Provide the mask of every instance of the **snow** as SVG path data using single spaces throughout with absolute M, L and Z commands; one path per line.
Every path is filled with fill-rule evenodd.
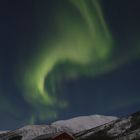
M 77 133 L 81 131 L 87 130 L 101 125 L 108 123 L 119 118 L 110 116 L 96 115 L 92 115 L 90 116 L 83 116 L 74 118 L 67 120 L 55 121 L 57 122 L 52 123 L 52 127 L 53 126 L 60 129 L 62 128 L 66 128 L 70 130 L 72 134 L 73 133 Z
M 38 136 L 46 134 L 47 135 L 54 134 L 58 131 L 55 130 L 57 129 L 49 125 L 29 125 L 24 127 L 23 127 L 17 130 L 16 132 L 19 134 L 21 134 L 21 136 L 23 136 L 22 140 L 27 140 L 32 139 Z
M 6 131 L 0 131 L 0 134 L 3 134 L 9 132 L 8 130 Z
M 115 117 L 109 116 L 93 115 L 90 115 L 92 116 L 84 116 L 73 118 L 68 120 L 64 120 L 58 121 L 55 122 L 50 125 L 29 125 L 16 130 L 9 133 L 14 134 L 16 134 L 15 133 L 21 136 L 23 136 L 22 140 L 27 140 L 32 139 L 38 136 L 45 135 L 49 136 L 54 135 L 59 132 L 61 132 L 65 131 L 70 133 L 73 134 L 96 127 L 110 122 L 119 118 Z

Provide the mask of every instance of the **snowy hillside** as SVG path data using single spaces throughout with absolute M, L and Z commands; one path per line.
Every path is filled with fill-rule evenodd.
M 78 132 L 90 129 L 104 124 L 112 121 L 118 119 L 117 117 L 108 116 L 98 115 L 93 115 L 89 116 L 83 116 L 74 118 L 67 120 L 63 120 L 52 123 L 52 127 L 53 126 L 57 128 L 68 128 L 71 133 L 78 133 Z
M 74 134 L 80 132 L 84 130 L 90 129 L 109 122 L 117 119 L 116 117 L 104 116 L 97 115 L 94 115 L 90 116 L 84 116 L 71 119 L 67 120 L 58 121 L 53 123 L 50 125 L 29 125 L 14 131 L 8 132 L 6 136 L 5 135 L 4 140 L 7 140 L 12 137 L 16 137 L 18 135 L 22 137 L 22 140 L 29 140 L 33 139 L 38 136 L 42 135 L 46 135 L 51 137 L 52 136 L 56 133 L 66 131 L 72 134 Z
M 29 125 L 21 128 L 14 131 L 10 131 L 4 134 L 0 134 L 0 140 L 46 140 L 51 138 L 55 136 L 60 132 L 67 132 L 71 134 L 76 140 L 106 140 L 134 140 L 140 140 L 140 111 L 129 116 L 122 118 L 118 119 L 117 117 L 105 116 L 97 115 L 85 116 L 74 118 L 67 120 L 63 120 L 55 122 L 50 125 Z

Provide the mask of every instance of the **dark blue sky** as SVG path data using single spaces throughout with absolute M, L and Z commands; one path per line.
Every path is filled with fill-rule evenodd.
M 0 101 L 1 102 L 0 109 L 0 129 L 14 129 L 29 123 L 29 119 L 34 111 L 35 115 L 39 113 L 32 105 L 27 102 L 23 96 L 22 88 L 15 83 L 19 73 L 21 74 L 22 65 L 32 57 L 35 57 L 32 54 L 38 50 L 35 46 L 38 42 L 43 33 L 44 29 L 48 31 L 47 37 L 56 36 L 51 32 L 56 29 L 49 29 L 51 24 L 50 20 L 57 6 L 67 6 L 67 2 L 64 0 L 49 0 L 45 1 L 17 0 L 4 0 L 0 2 L 0 33 L 1 38 L 0 45 Z M 99 114 L 108 115 L 123 116 L 136 111 L 140 109 L 140 60 L 138 56 L 136 59 L 133 59 L 111 71 L 94 77 L 89 77 L 81 76 L 74 78 L 62 80 L 61 89 L 58 93 L 63 94 L 63 97 L 67 99 L 70 106 L 64 110 L 58 109 L 59 115 L 57 119 L 41 120 L 37 118 L 35 122 L 36 124 L 47 123 L 59 119 L 65 119 L 82 115 Z M 138 0 L 133 1 L 131 0 L 107 0 L 102 2 L 101 4 L 106 21 L 117 43 L 114 49 L 114 56 L 120 58 L 120 62 L 123 57 L 129 55 L 132 49 L 135 51 L 134 45 L 138 44 L 140 33 L 140 7 L 139 9 L 140 1 Z M 21 69 L 17 70 L 18 63 Z M 24 61 L 20 61 L 22 57 L 24 57 Z M 139 45 L 136 49 L 140 47 Z

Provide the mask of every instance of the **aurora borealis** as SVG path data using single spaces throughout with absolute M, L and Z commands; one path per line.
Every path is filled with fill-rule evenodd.
M 64 119 L 67 117 L 77 114 L 78 115 L 87 115 L 82 112 L 83 102 L 86 104 L 84 108 L 90 108 L 88 113 L 91 114 L 101 113 L 113 115 L 116 114 L 121 115 L 121 109 L 125 110 L 126 113 L 132 111 L 134 106 L 140 104 L 140 89 L 137 85 L 140 81 L 135 79 L 136 77 L 140 77 L 139 73 L 140 65 L 139 59 L 140 53 L 139 33 L 140 33 L 139 23 L 138 0 L 131 5 L 131 1 L 127 1 L 121 2 L 121 0 L 115 1 L 108 0 L 105 2 L 102 0 L 54 0 L 40 1 L 36 0 L 32 1 L 16 1 L 12 2 L 8 1 L 2 3 L 3 25 L 4 27 L 2 33 L 4 38 L 1 44 L 1 62 L 0 97 L 1 105 L 0 109 L 2 114 L 0 118 L 5 120 L 5 123 L 10 118 L 4 116 L 11 116 L 9 128 L 14 128 L 27 123 L 44 123 L 61 118 Z M 128 85 L 132 85 L 132 88 L 137 90 L 125 90 Z M 74 109 L 73 105 L 80 106 L 77 110 Z M 6 128 L 8 128 L 8 124 L 2 125 Z M 123 81 L 124 85 L 122 89 L 122 83 L 118 81 Z M 132 82 L 127 84 L 127 80 Z M 122 94 L 123 91 L 129 92 Z M 72 115 L 63 115 L 67 113 Z M 129 76 L 130 73 L 134 75 Z M 17 120 L 18 123 L 14 125 Z
M 85 74 L 89 73 L 89 75 L 96 75 L 96 73 L 104 71 L 113 66 L 109 61 L 110 54 L 111 48 L 111 41 L 108 34 L 107 28 L 104 22 L 100 9 L 97 2 L 95 1 L 92 3 L 92 1 L 87 2 L 83 1 L 78 2 L 73 1 L 74 4 L 76 4 L 76 11 L 78 7 L 80 10 L 78 11 L 81 15 L 82 20 L 80 19 L 77 20 L 76 17 L 73 17 L 74 14 L 70 15 L 72 11 L 65 10 L 65 14 L 62 9 L 58 9 L 56 19 L 54 19 L 59 29 L 56 34 L 58 34 L 55 39 L 51 41 L 47 39 L 42 44 L 38 44 L 42 46 L 40 52 L 36 55 L 34 60 L 30 63 L 28 68 L 22 71 L 25 72 L 25 81 L 23 81 L 23 86 L 25 83 L 26 92 L 25 98 L 29 99 L 33 105 L 39 104 L 49 106 L 59 106 L 59 102 L 61 103 L 60 106 L 66 106 L 65 101 L 57 101 L 54 96 L 45 89 L 45 77 L 47 81 L 48 74 L 51 73 L 50 77 L 55 74 L 50 72 L 55 68 L 56 65 L 62 64 L 69 63 L 70 67 L 68 70 L 64 67 L 65 74 L 68 75 L 76 73 L 77 74 Z M 97 15 L 91 14 L 95 12 L 90 10 L 89 4 L 93 4 L 91 8 L 97 12 Z M 105 63 L 105 69 L 102 65 L 100 69 L 99 67 L 100 63 Z M 64 13 L 59 17 L 59 12 Z M 94 71 L 96 66 L 98 72 Z M 55 86 L 51 87 L 55 89 Z M 68 14 L 70 16 L 67 18 Z M 88 70 L 86 70 L 87 68 L 88 66 Z M 87 71 L 91 71 L 90 73 Z

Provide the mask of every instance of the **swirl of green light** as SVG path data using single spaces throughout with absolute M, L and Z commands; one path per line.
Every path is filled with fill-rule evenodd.
M 54 96 L 46 90 L 45 85 L 45 80 L 47 76 L 51 73 L 56 65 L 68 62 L 71 64 L 71 68 L 67 69 L 65 73 L 69 74 L 70 73 L 75 74 L 91 75 L 93 76 L 102 73 L 111 69 L 117 65 L 112 62 L 111 57 L 112 47 L 113 43 L 111 36 L 104 19 L 98 0 L 70 0 L 69 3 L 76 11 L 80 15 L 77 19 L 77 15 L 72 14 L 71 11 L 64 9 L 60 9 L 60 11 L 57 11 L 57 16 L 55 17 L 56 25 L 57 30 L 56 31 L 57 35 L 51 40 L 46 39 L 46 41 L 39 45 L 40 51 L 36 55 L 29 65 L 23 69 L 23 84 L 25 91 L 24 98 L 33 106 L 38 109 L 39 117 L 40 119 L 50 117 L 56 117 L 57 115 L 56 110 L 51 109 L 56 106 L 63 108 L 67 106 L 67 101 L 60 101 Z M 45 112 L 43 106 L 46 108 L 46 114 Z

